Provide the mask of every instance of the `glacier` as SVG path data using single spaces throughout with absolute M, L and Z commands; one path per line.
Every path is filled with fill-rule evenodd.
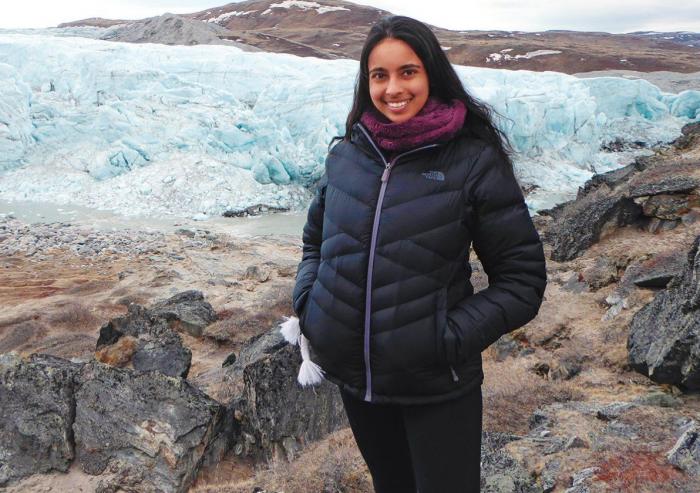
M 258 205 L 302 211 L 309 202 L 314 184 L 321 176 L 329 141 L 344 130 L 344 121 L 350 106 L 357 66 L 354 60 L 324 60 L 281 54 L 245 52 L 230 46 L 174 46 L 97 41 L 98 29 L 74 29 L 0 30 L 0 199 L 41 201 L 115 211 L 121 215 L 205 217 Z M 526 198 L 532 212 L 574 197 L 578 187 L 593 174 L 623 166 L 655 144 L 672 141 L 685 123 L 700 120 L 700 90 L 669 94 L 645 81 L 611 77 L 581 78 L 553 72 L 514 71 L 457 66 L 458 75 L 471 93 L 497 110 L 497 124 L 509 137 L 517 154 L 513 156 L 518 178 L 532 190 Z M 621 152 L 608 152 L 602 146 L 615 141 L 643 143 Z

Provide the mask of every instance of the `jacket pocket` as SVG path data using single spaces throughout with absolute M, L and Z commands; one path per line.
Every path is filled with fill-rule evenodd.
M 302 292 L 299 296 L 293 303 L 294 312 L 295 312 L 301 320 L 303 311 L 307 301 L 310 290 L 310 288 L 306 289 L 308 290 Z
M 304 293 L 300 296 L 299 301 L 300 306 L 299 310 L 299 319 L 300 329 L 302 333 L 309 340 L 308 331 L 306 331 L 306 324 L 307 316 L 311 299 L 312 292 L 315 285 L 317 281 L 314 281 L 311 287 Z
M 449 332 L 450 331 L 447 320 L 447 287 L 444 287 L 439 290 L 436 311 L 436 348 L 438 359 L 448 372 L 451 379 L 456 382 L 459 381 L 459 376 L 455 369 L 457 363 L 450 360 L 450 347 L 447 345 L 449 340 L 451 340 Z

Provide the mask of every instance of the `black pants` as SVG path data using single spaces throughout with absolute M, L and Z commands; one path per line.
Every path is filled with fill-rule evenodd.
M 366 403 L 340 390 L 344 405 L 358 447 L 370 471 L 376 493 L 478 493 L 480 486 L 480 453 L 482 421 L 482 401 L 481 386 L 477 387 L 464 396 L 443 403 L 422 405 L 389 405 Z

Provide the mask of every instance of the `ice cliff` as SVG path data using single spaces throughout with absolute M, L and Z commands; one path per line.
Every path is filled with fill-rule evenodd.
M 307 187 L 320 177 L 329 140 L 343 130 L 358 64 L 351 60 L 323 60 L 268 53 L 252 53 L 225 46 L 175 46 L 117 43 L 77 37 L 55 30 L 0 31 L 0 199 L 47 201 L 60 204 L 69 202 L 126 214 L 167 215 L 219 214 L 259 203 L 291 209 L 303 207 L 310 197 Z M 491 104 L 503 117 L 498 120 L 518 151 L 514 161 L 522 183 L 537 186 L 527 199 L 533 211 L 573 197 L 578 186 L 593 174 L 625 164 L 646 146 L 676 138 L 683 124 L 700 119 L 700 91 L 670 94 L 645 81 L 616 78 L 580 79 L 566 74 L 456 67 L 464 83 L 475 96 Z M 601 147 L 613 141 L 634 142 L 641 148 L 612 153 Z

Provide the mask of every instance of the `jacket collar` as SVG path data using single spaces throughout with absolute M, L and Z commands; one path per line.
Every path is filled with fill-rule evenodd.
M 354 124 L 352 128 L 350 141 L 368 155 L 374 158 L 378 158 L 375 148 L 376 145 L 372 142 L 368 132 L 359 121 Z
M 389 157 L 386 152 L 381 150 L 372 139 L 368 130 L 364 127 L 362 123 L 358 121 L 354 124 L 352 128 L 350 141 L 359 148 L 366 154 L 373 159 L 383 163 L 382 165 L 389 161 Z M 418 151 L 425 149 L 432 149 L 444 145 L 440 143 L 430 144 L 431 145 L 420 146 L 414 149 L 395 154 L 395 156 L 412 155 Z

